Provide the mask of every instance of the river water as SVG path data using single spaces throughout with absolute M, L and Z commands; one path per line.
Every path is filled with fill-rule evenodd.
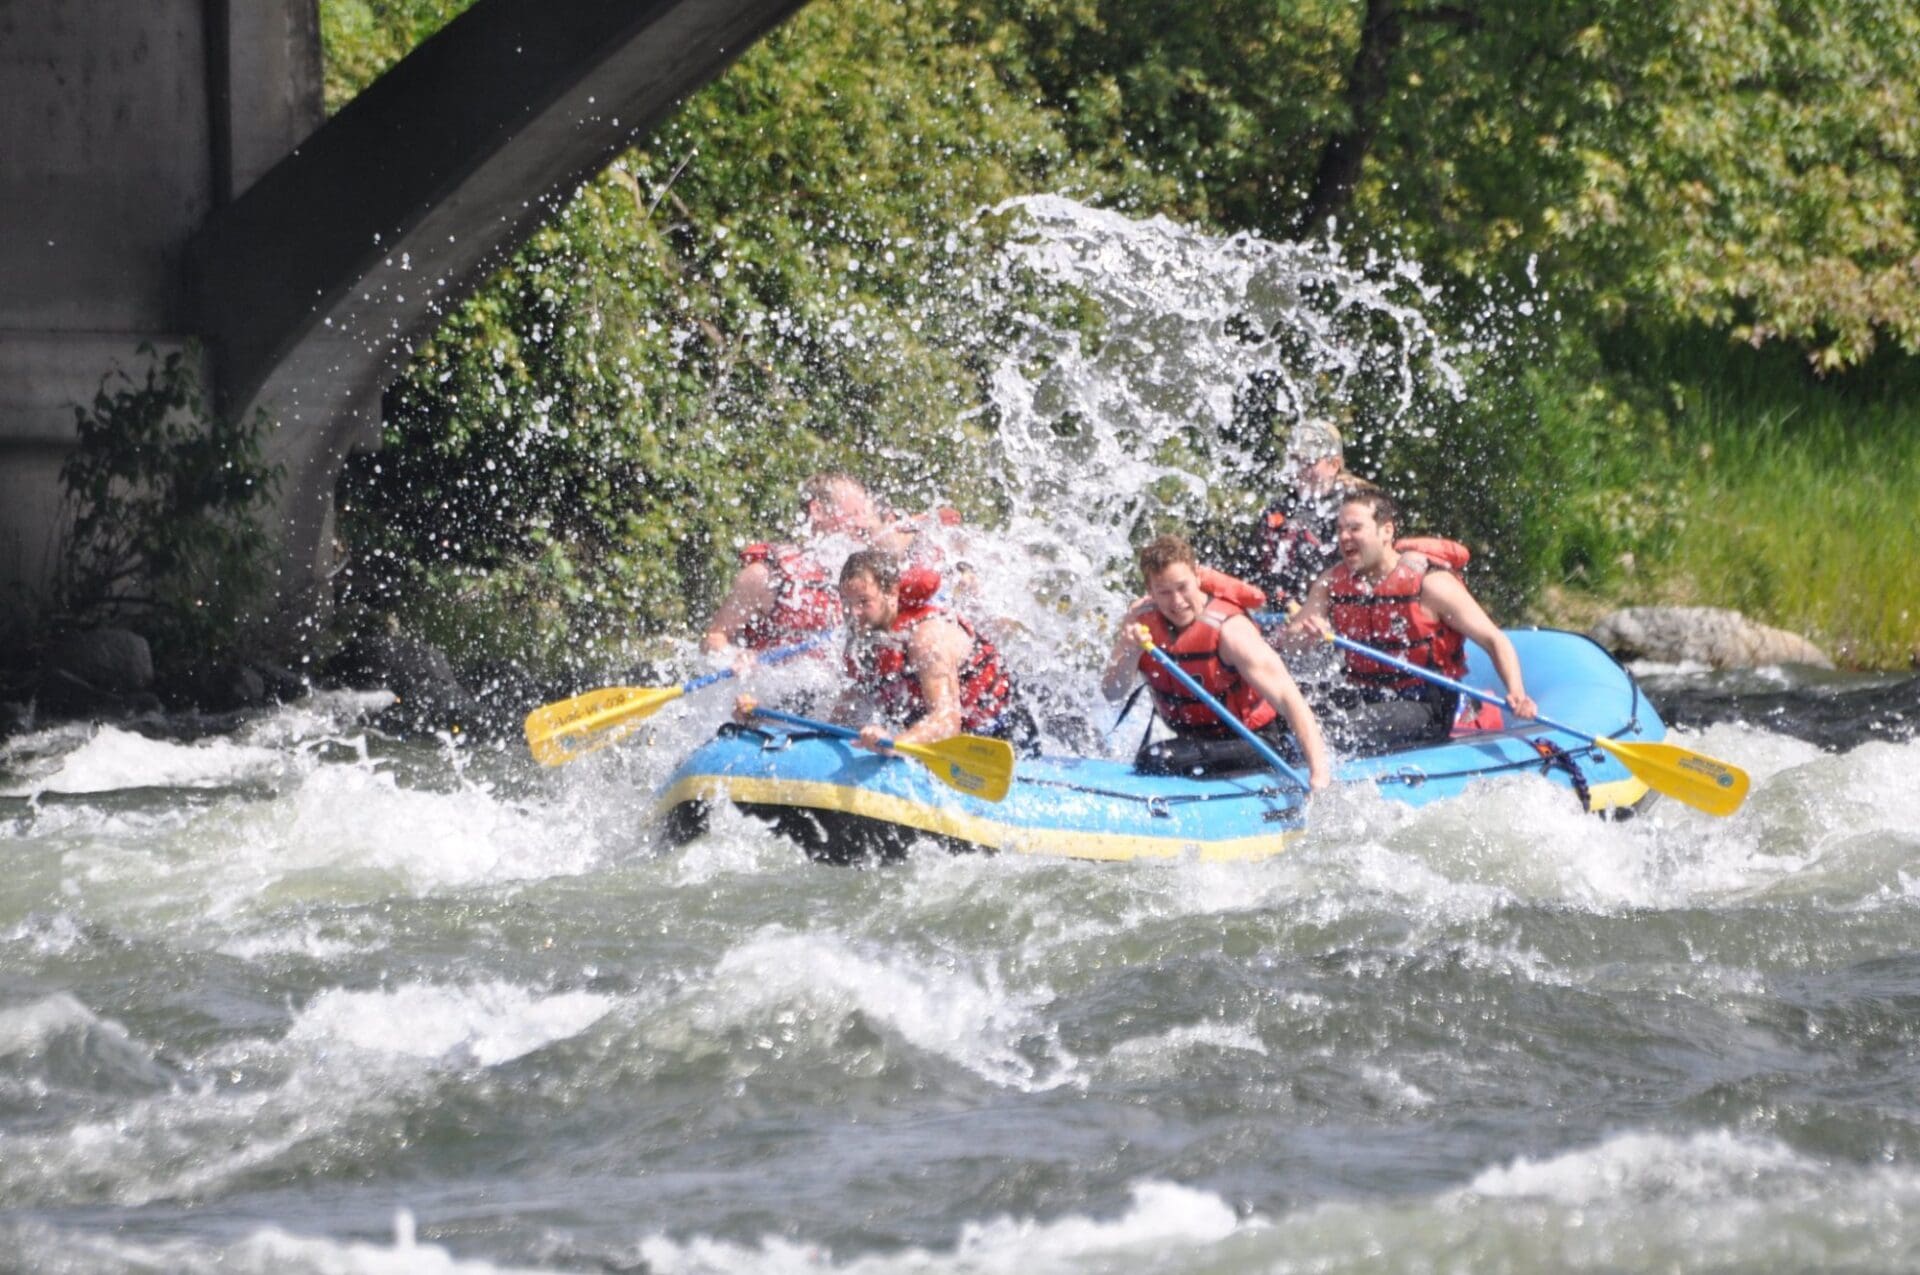
M 627 744 L 543 773 L 516 742 L 397 741 L 370 726 L 382 697 L 334 692 L 196 737 L 171 728 L 54 726 L 0 746 L 0 1270 L 43 1272 L 1088 1272 L 1911 1269 L 1920 1263 L 1920 740 L 1920 682 L 1662 671 L 1647 684 L 1693 746 L 1748 768 L 1757 787 L 1739 815 L 1718 821 L 1670 802 L 1619 825 L 1580 815 L 1562 790 L 1519 778 L 1414 812 L 1358 788 L 1321 798 L 1302 842 L 1265 863 L 1127 865 L 920 853 L 887 869 L 823 869 L 736 815 L 680 850 L 661 845 L 648 818 L 652 790 L 727 709 L 720 691 L 676 703 Z M 1350 270 L 1334 251 L 1131 220 L 1050 196 L 1019 203 L 999 271 L 961 297 L 1005 355 L 991 371 L 992 425 L 969 444 L 975 481 L 1002 484 L 1006 515 L 992 543 L 965 544 L 1018 668 L 1103 726 L 1091 689 L 1122 594 L 1117 569 L 1143 519 L 1219 513 L 1217 479 L 1267 480 L 1239 422 L 1361 402 L 1373 457 L 1433 431 L 1422 406 L 1465 393 L 1451 353 L 1422 319 L 1426 285 L 1401 262 Z
M 737 815 L 682 850 L 656 841 L 647 793 L 725 706 L 699 697 L 663 713 L 653 736 L 541 773 L 514 747 L 395 742 L 365 725 L 378 696 L 325 694 L 207 737 L 64 725 L 0 744 L 0 1268 L 25 1271 L 1271 1271 L 1911 1269 L 1920 1256 L 1920 758 L 1909 682 L 1724 681 L 1671 673 L 1648 683 L 1692 724 L 1679 738 L 1750 769 L 1757 787 L 1736 817 L 1717 821 L 1668 801 L 1621 825 L 1580 816 L 1559 789 L 1521 778 L 1415 812 L 1358 789 L 1324 799 L 1298 848 L 1261 864 L 1123 865 L 921 853 L 887 869 L 819 868 Z M 1850 731 L 1826 709 L 1850 693 L 1883 709 Z

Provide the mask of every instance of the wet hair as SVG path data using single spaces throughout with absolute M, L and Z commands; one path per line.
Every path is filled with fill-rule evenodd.
M 899 586 L 901 567 L 898 559 L 887 551 L 876 549 L 862 549 L 851 554 L 842 566 L 839 576 L 839 583 L 844 586 L 857 576 L 864 575 L 871 579 L 882 592 L 894 592 Z
M 1163 534 L 1139 549 L 1138 561 L 1143 577 L 1150 579 L 1178 563 L 1184 563 L 1197 569 L 1198 564 L 1196 555 L 1190 544 L 1181 536 L 1174 534 Z
M 1383 489 L 1370 485 L 1364 489 L 1355 489 L 1345 492 L 1341 502 L 1342 506 L 1357 504 L 1369 507 L 1376 525 L 1393 524 L 1397 529 L 1401 524 L 1401 512 L 1396 502 Z

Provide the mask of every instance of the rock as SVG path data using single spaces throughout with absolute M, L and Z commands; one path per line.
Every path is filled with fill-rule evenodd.
M 80 717 L 98 720 L 120 720 L 162 713 L 165 706 L 156 694 L 146 690 L 119 692 L 102 691 L 80 678 L 59 668 L 45 668 L 35 687 L 35 707 L 43 713 L 55 717 Z
M 155 678 L 150 646 L 142 636 L 124 629 L 105 628 L 81 632 L 52 643 L 34 680 L 33 693 L 38 707 L 57 715 L 77 715 L 117 719 L 158 711 L 161 702 L 150 690 Z
M 217 713 L 261 706 L 267 702 L 266 685 L 259 673 L 247 665 L 233 662 L 197 664 L 177 676 L 170 685 L 170 698 L 184 702 L 196 708 Z
M 150 646 L 144 637 L 125 629 L 104 628 L 81 632 L 54 644 L 43 664 L 43 675 L 76 680 L 93 691 L 110 696 L 145 691 L 154 683 L 154 669 Z
M 1832 669 L 1832 660 L 1805 637 L 1755 623 L 1733 609 L 1701 607 L 1638 607 L 1615 611 L 1598 621 L 1588 635 L 1619 657 L 1672 663 L 1697 662 L 1716 668 L 1742 668 L 1782 664 L 1803 664 Z
M 288 703 L 305 696 L 311 689 L 311 684 L 305 676 L 283 667 L 266 663 L 256 663 L 250 667 L 262 678 L 267 699 L 274 703 Z
M 459 727 L 463 731 L 481 714 L 472 694 L 456 675 L 446 653 L 430 643 L 398 634 L 364 636 L 353 641 L 332 664 L 333 673 L 350 684 L 365 688 L 381 687 L 391 691 L 399 701 L 382 715 L 382 727 L 404 733 L 435 733 Z

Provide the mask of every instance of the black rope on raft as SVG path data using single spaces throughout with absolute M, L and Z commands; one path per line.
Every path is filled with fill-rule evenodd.
M 1543 737 L 1536 737 L 1529 740 L 1542 759 L 1540 766 L 1542 775 L 1546 776 L 1554 768 L 1562 769 L 1569 775 L 1583 811 L 1591 813 L 1593 809 L 1588 781 L 1578 764 L 1565 750 Z

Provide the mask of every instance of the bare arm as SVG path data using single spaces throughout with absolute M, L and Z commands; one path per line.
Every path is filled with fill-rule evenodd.
M 1316 790 L 1326 789 L 1331 783 L 1330 757 L 1316 718 L 1280 656 L 1269 646 L 1254 624 L 1243 616 L 1234 616 L 1222 626 L 1219 651 L 1221 659 L 1232 667 L 1281 714 L 1298 742 L 1307 765 L 1310 786 Z
M 906 651 L 907 668 L 918 680 L 928 711 L 916 722 L 892 735 L 895 743 L 928 744 L 951 738 L 961 732 L 962 717 L 957 674 L 971 643 L 964 630 L 950 620 L 929 620 L 916 627 Z M 877 724 L 862 728 L 859 746 L 875 749 L 888 732 Z
M 702 640 L 702 649 L 708 652 L 720 651 L 738 642 L 753 619 L 773 613 L 777 600 L 773 590 L 770 571 L 764 562 L 754 562 L 742 568 L 736 576 L 728 594 L 711 619 Z
M 1440 620 L 1482 648 L 1490 657 L 1503 685 L 1509 706 L 1516 717 L 1527 719 L 1537 716 L 1537 707 L 1525 690 L 1519 658 L 1509 638 L 1491 619 L 1458 578 L 1450 573 L 1436 571 L 1427 573 L 1422 584 L 1421 603 Z

